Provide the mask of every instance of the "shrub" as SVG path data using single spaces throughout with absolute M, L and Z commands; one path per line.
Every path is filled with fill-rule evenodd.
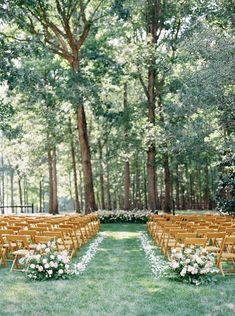
M 228 155 L 223 161 L 220 165 L 221 170 L 220 179 L 218 185 L 217 193 L 216 195 L 217 207 L 218 211 L 222 214 L 229 214 L 235 216 L 235 155 Z
M 199 247 L 196 248 L 192 246 L 188 248 L 182 247 L 179 249 L 173 249 L 170 258 L 170 266 L 174 271 L 180 280 L 189 283 L 197 285 L 204 284 L 208 283 L 212 281 L 212 276 L 214 273 L 218 273 L 219 269 L 215 268 L 215 254 L 209 253 L 205 248 Z
M 97 211 L 96 213 L 101 223 L 145 223 L 148 221 L 148 217 L 151 213 L 147 211 L 123 211 L 119 210 L 121 211 Z
M 22 264 L 24 264 L 25 268 L 26 277 L 32 280 L 37 280 L 58 279 L 65 279 L 69 277 L 72 273 L 71 267 L 70 260 L 65 251 L 61 252 L 56 252 L 56 247 L 54 242 L 49 242 L 46 244 L 39 244 L 36 249 L 35 253 L 26 255 L 21 261 Z

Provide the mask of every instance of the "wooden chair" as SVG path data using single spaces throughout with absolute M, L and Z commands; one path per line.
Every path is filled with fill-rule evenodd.
M 195 237 L 197 238 L 187 238 L 184 240 L 184 244 L 186 247 L 189 246 L 199 246 L 204 247 L 206 246 L 207 238 L 199 238 Z
M 222 275 L 225 276 L 225 274 L 235 273 L 235 236 L 227 236 L 223 239 L 220 250 L 217 256 L 217 265 Z M 229 264 L 232 264 L 233 266 L 232 268 L 228 267 Z M 223 263 L 224 263 L 228 266 L 223 267 Z
M 9 251 L 11 254 L 13 258 L 13 261 L 12 266 L 10 270 L 11 273 L 13 269 L 16 264 L 17 269 L 18 267 L 19 269 L 19 262 L 16 260 L 25 256 L 30 253 L 30 250 L 28 240 L 26 236 L 18 235 L 7 235 L 7 239 L 9 246 Z
M 208 232 L 206 235 L 207 239 L 207 243 L 206 247 L 205 247 L 207 251 L 212 252 L 219 252 L 221 245 L 221 244 L 223 240 L 226 235 L 226 232 Z
M 7 266 L 7 264 L 5 256 L 6 256 L 7 248 L 5 242 L 5 241 L 1 235 L 0 238 L 0 267 L 2 263 L 3 263 L 6 268 Z

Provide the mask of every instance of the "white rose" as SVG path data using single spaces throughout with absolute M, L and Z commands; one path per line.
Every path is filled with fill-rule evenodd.
M 43 264 L 46 264 L 47 263 L 47 259 L 45 257 L 42 261 Z
M 35 269 L 35 264 L 31 264 L 30 267 L 31 269 Z
M 180 275 L 184 277 L 186 273 L 186 268 L 183 268 L 180 273 Z
M 50 267 L 48 263 L 47 262 L 44 266 L 46 270 L 47 269 Z
M 42 245 L 37 245 L 36 250 L 39 251 L 42 249 L 41 246 Z
M 57 272 L 61 275 L 61 273 L 62 275 L 64 271 L 61 269 Z
M 53 267 L 54 267 L 54 262 L 52 261 L 50 261 L 50 266 Z
M 58 267 L 58 263 L 56 261 L 54 264 L 54 268 L 57 268 Z
M 47 253 L 51 252 L 50 251 L 50 248 L 46 248 L 45 251 Z
M 56 257 L 54 255 L 50 255 L 50 259 L 52 260 Z
M 51 275 L 53 274 L 53 271 L 52 270 L 48 270 L 48 274 Z

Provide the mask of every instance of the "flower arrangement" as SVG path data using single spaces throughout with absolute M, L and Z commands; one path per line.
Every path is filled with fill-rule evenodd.
M 148 216 L 152 213 L 148 211 L 128 211 L 118 210 L 116 211 L 97 211 L 96 213 L 101 223 L 146 223 L 148 220 Z
M 46 244 L 41 244 L 37 245 L 35 252 L 33 254 L 29 254 L 22 258 L 21 262 L 25 267 L 24 271 L 25 271 L 27 277 L 32 280 L 36 280 L 59 279 L 65 279 L 69 277 L 73 273 L 71 268 L 70 259 L 65 251 L 61 252 L 56 252 L 56 246 L 54 242 L 49 242 Z
M 181 280 L 195 285 L 206 284 L 212 281 L 213 274 L 220 272 L 215 266 L 215 253 L 209 253 L 205 248 L 192 246 L 188 248 L 182 246 L 181 249 L 173 249 L 170 258 L 170 267 L 175 271 L 177 275 Z

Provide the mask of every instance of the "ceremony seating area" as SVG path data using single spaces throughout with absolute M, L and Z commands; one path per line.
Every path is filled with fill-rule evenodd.
M 66 251 L 70 257 L 77 256 L 79 248 L 84 244 L 88 242 L 92 237 L 96 235 L 100 228 L 100 224 L 96 215 L 91 215 L 81 216 L 77 214 L 69 214 L 71 215 L 49 216 L 51 215 L 37 216 L 16 216 L 12 215 L 8 216 L 0 216 L 0 266 L 2 265 L 8 268 L 8 261 L 12 261 L 10 272 L 14 267 L 19 268 L 19 259 L 29 253 L 33 253 L 38 244 L 46 243 L 49 241 L 54 241 L 58 251 Z
M 151 215 L 147 224 L 148 231 L 164 256 L 169 259 L 172 249 L 178 249 L 182 246 L 201 246 L 210 252 L 216 253 L 216 264 L 223 276 L 226 274 L 235 273 L 235 219 L 231 216 L 220 216 L 208 214 L 204 214 L 202 215 L 176 215 L 178 216 L 168 215 L 161 216 L 159 215 Z

